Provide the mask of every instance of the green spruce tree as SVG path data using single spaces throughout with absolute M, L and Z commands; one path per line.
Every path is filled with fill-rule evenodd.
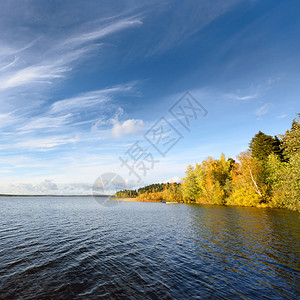
M 278 152 L 280 149 L 276 148 L 278 147 L 278 140 L 275 139 L 271 136 L 259 131 L 252 139 L 249 145 L 252 157 L 258 159 L 256 160 L 262 161 L 266 160 L 268 156 L 272 153 Z

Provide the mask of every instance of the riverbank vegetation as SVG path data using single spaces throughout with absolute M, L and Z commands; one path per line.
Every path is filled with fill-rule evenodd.
M 284 135 L 272 137 L 260 131 L 254 136 L 250 142 L 248 150 L 239 154 L 235 160 L 231 158 L 226 159 L 223 153 L 219 160 L 209 157 L 200 163 L 193 166 L 189 165 L 186 171 L 186 175 L 183 179 L 181 184 L 176 183 L 156 184 L 141 188 L 137 191 L 123 191 L 116 193 L 116 197 L 135 197 L 139 200 L 144 201 L 172 201 L 188 203 L 196 203 L 226 205 L 252 206 L 261 207 L 284 208 L 300 211 L 300 114 L 298 114 L 298 118 L 294 119 L 292 125 L 291 129 L 286 131 Z
M 140 188 L 137 190 L 124 190 L 116 192 L 115 197 L 120 198 L 135 198 L 140 201 L 171 201 L 182 202 L 182 194 L 180 189 L 181 185 L 180 183 L 156 183 L 158 184 L 153 184 Z

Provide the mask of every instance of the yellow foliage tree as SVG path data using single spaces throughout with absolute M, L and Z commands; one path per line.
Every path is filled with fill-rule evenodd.
M 261 197 L 252 189 L 250 189 L 246 187 L 240 187 L 234 191 L 231 195 L 227 202 L 228 205 L 250 206 L 256 206 L 260 203 L 261 199 Z
M 261 162 L 256 159 L 252 157 L 250 152 L 246 151 L 241 153 L 238 157 L 239 163 L 235 163 L 232 170 L 232 192 L 227 203 L 233 205 L 254 206 L 267 199 L 266 194 L 267 186 L 259 179 L 261 178 L 262 166 Z M 245 199 L 239 199 L 243 197 Z

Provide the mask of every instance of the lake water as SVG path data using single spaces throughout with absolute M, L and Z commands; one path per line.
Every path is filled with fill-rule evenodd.
M 176 204 L 125 202 L 118 202 L 116 206 L 105 207 L 93 198 L 23 197 L 0 197 L 0 299 L 184 299 L 300 299 L 300 214 L 292 211 L 249 208 Z

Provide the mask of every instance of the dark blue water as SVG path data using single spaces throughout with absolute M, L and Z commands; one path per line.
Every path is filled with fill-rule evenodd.
M 0 299 L 209 299 L 300 299 L 300 213 L 281 210 L 175 204 L 124 202 L 112 207 L 104 207 L 92 198 L 8 198 L 0 197 Z

